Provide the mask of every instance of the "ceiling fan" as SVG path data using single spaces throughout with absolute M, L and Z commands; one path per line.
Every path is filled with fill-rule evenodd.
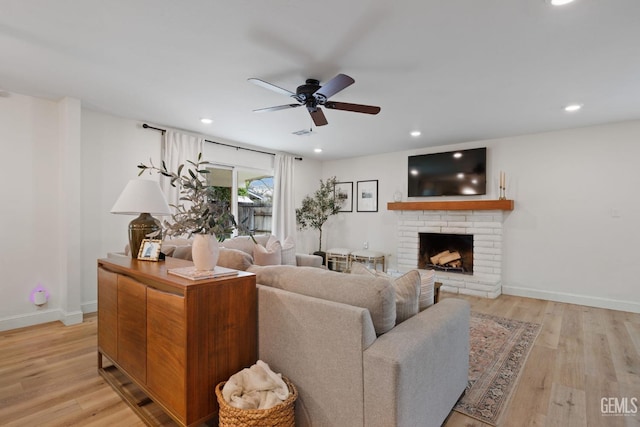
M 305 84 L 298 86 L 295 93 L 254 77 L 247 80 L 265 88 L 294 98 L 299 103 L 295 103 L 253 110 L 255 112 L 260 112 L 275 111 L 303 106 L 306 107 L 313 121 L 316 126 L 322 126 L 328 124 L 325 116 L 320 106 L 324 106 L 329 109 L 342 110 L 375 115 L 381 111 L 380 107 L 358 104 L 330 101 L 329 98 L 354 83 L 354 79 L 344 74 L 339 74 L 322 86 L 317 79 L 307 79 Z

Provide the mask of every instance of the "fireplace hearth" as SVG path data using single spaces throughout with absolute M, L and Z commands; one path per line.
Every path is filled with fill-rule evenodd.
M 423 269 L 431 269 L 453 273 L 468 274 L 473 275 L 473 235 L 469 234 L 425 233 L 419 233 L 419 247 L 418 268 Z

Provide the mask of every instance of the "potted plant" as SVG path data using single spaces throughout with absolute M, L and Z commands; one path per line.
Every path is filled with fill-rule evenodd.
M 319 244 L 318 251 L 313 254 L 324 256 L 324 252 L 322 252 L 322 230 L 323 226 L 330 216 L 337 214 L 341 208 L 341 201 L 339 194 L 335 194 L 335 185 L 337 181 L 335 176 L 324 181 L 320 180 L 320 187 L 312 196 L 308 195 L 303 199 L 301 208 L 296 209 L 296 220 L 301 230 L 312 228 L 319 230 Z
M 185 235 L 189 238 L 194 237 L 192 248 L 192 257 L 197 270 L 212 270 L 216 265 L 219 252 L 217 240 L 222 241 L 231 234 L 236 226 L 236 222 L 228 203 L 217 197 L 218 189 L 208 185 L 204 175 L 210 172 L 204 167 L 211 162 L 202 160 L 202 153 L 199 153 L 196 161 L 189 160 L 179 166 L 176 172 L 168 171 L 164 160 L 159 168 L 150 161 L 149 165 L 142 164 L 138 165 L 140 177 L 145 171 L 154 171 L 170 179 L 170 185 L 178 188 L 180 193 L 179 204 L 168 204 L 176 210 L 171 217 L 171 221 L 164 220 L 165 234 L 171 236 L 180 236 Z

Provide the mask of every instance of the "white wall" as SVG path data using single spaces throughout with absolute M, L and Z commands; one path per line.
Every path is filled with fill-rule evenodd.
M 60 239 L 58 232 L 61 192 L 59 179 L 60 157 L 60 132 L 58 121 L 59 107 L 57 103 L 15 94 L 5 98 L 0 98 L 0 149 L 4 155 L 0 171 L 2 208 L 0 212 L 3 234 L 0 245 L 0 270 L 2 274 L 0 306 L 0 330 L 5 329 L 6 320 L 16 327 L 28 324 L 31 318 L 40 321 L 57 320 L 60 315 L 59 310 L 63 296 L 61 292 L 61 270 L 58 243 Z M 37 308 L 29 300 L 30 293 L 38 284 L 44 286 L 52 295 L 47 305 Z
M 160 133 L 142 128 L 140 122 L 120 118 L 83 109 L 81 129 L 82 187 L 81 191 L 82 221 L 80 225 L 82 229 L 82 297 L 83 311 L 88 312 L 95 311 L 97 296 L 96 260 L 111 252 L 123 251 L 128 241 L 127 228 L 133 216 L 110 214 L 110 210 L 128 181 L 137 177 L 138 172 L 137 165 L 141 162 L 148 162 L 149 158 L 160 159 Z M 145 179 L 158 179 L 150 176 Z
M 482 198 L 497 198 L 497 179 L 500 169 L 507 173 L 507 197 L 515 200 L 515 210 L 506 215 L 504 232 L 503 271 L 503 293 L 640 312 L 640 293 L 636 288 L 640 270 L 640 263 L 635 261 L 640 253 L 640 201 L 635 196 L 640 185 L 640 178 L 636 172 L 640 155 L 640 121 L 462 144 L 328 162 L 323 163 L 322 177 L 336 176 L 343 182 L 358 180 L 379 179 L 379 213 L 356 213 L 341 213 L 327 222 L 328 248 L 341 246 L 359 248 L 368 240 L 370 248 L 392 254 L 389 264 L 394 268 L 396 250 L 395 213 L 386 209 L 386 203 L 393 200 L 393 192 L 401 190 L 406 201 L 407 155 L 448 150 L 488 146 L 488 194 Z

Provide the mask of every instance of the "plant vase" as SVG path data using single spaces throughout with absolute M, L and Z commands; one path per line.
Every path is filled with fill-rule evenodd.
M 214 269 L 217 263 L 219 256 L 219 245 L 217 240 L 215 234 L 196 234 L 192 246 L 192 259 L 197 271 L 209 271 Z

